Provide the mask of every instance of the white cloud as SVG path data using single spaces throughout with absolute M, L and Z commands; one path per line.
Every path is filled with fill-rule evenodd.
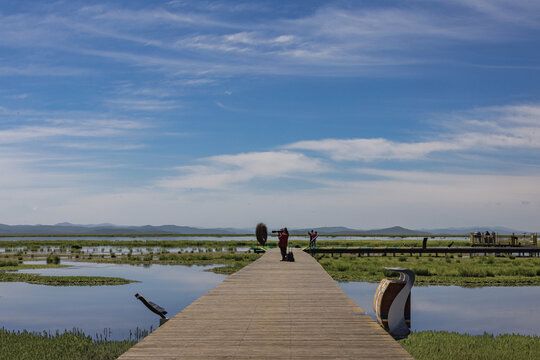
M 80 121 L 61 119 L 55 119 L 48 121 L 52 124 L 47 125 L 21 126 L 0 130 L 0 144 L 8 144 L 28 142 L 32 140 L 41 139 L 46 139 L 56 137 L 72 137 L 91 138 L 117 136 L 129 130 L 146 128 L 147 126 L 141 123 L 135 121 L 113 120 L 80 120 Z
M 272 179 L 302 176 L 302 174 L 319 173 L 326 169 L 319 160 L 310 158 L 300 153 L 282 151 L 280 152 L 264 152 L 214 156 L 200 160 L 201 165 L 179 167 L 178 169 L 185 174 L 176 177 L 164 179 L 157 182 L 158 186 L 162 187 L 184 189 L 223 189 L 255 179 Z
M 341 161 L 345 160 L 358 161 L 391 160 L 421 160 L 436 152 L 460 152 L 491 151 L 522 148 L 535 149 L 540 148 L 540 105 L 522 105 L 479 109 L 458 115 L 450 121 L 452 133 L 436 134 L 433 141 L 397 142 L 382 138 L 368 139 L 327 139 L 295 142 L 284 146 L 285 149 L 298 150 L 308 150 L 322 153 L 334 160 Z
M 470 175 L 457 176 L 441 173 L 412 173 L 390 174 L 393 178 L 370 181 L 340 181 L 322 188 L 262 193 L 254 189 L 245 188 L 223 187 L 224 191 L 199 192 L 195 191 L 176 192 L 169 188 L 156 188 L 142 187 L 88 192 L 65 183 L 62 187 L 51 189 L 33 187 L 26 191 L 22 188 L 0 189 L 0 198 L 5 206 L 1 208 L 3 223 L 54 223 L 63 220 L 77 223 L 110 222 L 125 224 L 158 224 L 171 223 L 198 226 L 251 226 L 262 220 L 271 226 L 311 226 L 342 225 L 358 228 L 372 228 L 399 225 L 410 227 L 464 226 L 483 224 L 494 224 L 516 227 L 529 231 L 537 231 L 537 215 L 540 210 L 540 190 L 537 185 L 540 180 L 539 176 L 526 176 Z M 524 200 L 529 202 L 528 206 L 521 205 Z M 31 206 L 38 209 L 34 212 L 29 211 Z M 430 181 L 432 174 L 436 181 Z
M 400 143 L 380 138 L 374 139 L 326 139 L 315 141 L 302 141 L 284 146 L 286 149 L 303 150 L 308 150 L 320 152 L 328 156 L 334 160 L 362 160 L 366 161 L 396 159 L 403 160 L 414 160 L 423 158 L 430 153 L 435 151 L 454 150 L 458 150 L 460 146 L 449 143 L 441 142 Z

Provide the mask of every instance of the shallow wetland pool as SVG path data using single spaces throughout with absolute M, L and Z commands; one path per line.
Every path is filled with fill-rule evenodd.
M 158 326 L 158 317 L 145 308 L 133 295 L 139 293 L 166 309 L 171 317 L 221 282 L 227 276 L 205 271 L 213 266 L 151 265 L 129 265 L 62 261 L 62 264 L 72 266 L 64 268 L 25 270 L 20 271 L 46 275 L 77 276 L 114 276 L 139 281 L 128 285 L 105 286 L 72 286 L 62 287 L 14 283 L 0 283 L 0 317 L 3 327 L 10 330 L 51 331 L 78 328 L 91 335 L 103 333 L 104 329 L 110 330 L 109 339 L 126 339 L 137 329 L 149 330 Z M 540 335 L 540 318 L 536 310 L 537 302 L 540 297 L 540 287 L 499 287 L 465 288 L 454 286 L 425 286 L 412 288 L 412 327 L 413 331 L 434 330 L 456 331 L 461 333 L 480 334 L 486 332 L 495 334 L 516 333 L 527 335 Z M 372 317 L 372 301 L 377 284 L 361 282 L 348 282 L 339 284 L 347 294 Z

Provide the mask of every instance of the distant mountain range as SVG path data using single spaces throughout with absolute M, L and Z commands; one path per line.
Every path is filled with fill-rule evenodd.
M 328 234 L 345 235 L 349 234 L 366 235 L 406 235 L 425 234 L 429 234 L 424 231 L 407 229 L 399 226 L 392 227 L 380 229 L 361 230 L 344 227 L 321 227 L 315 228 L 295 229 L 291 229 L 290 232 L 292 234 L 302 234 L 306 233 L 311 230 L 317 231 L 320 234 Z
M 237 234 L 238 232 L 230 228 L 200 228 L 185 226 L 168 225 L 154 226 L 149 225 L 141 226 L 119 226 L 112 224 L 103 224 L 87 225 L 71 224 L 66 222 L 53 225 L 10 225 L 0 224 L 0 235 L 21 235 L 25 234 L 40 235 L 106 235 L 129 234 L 223 234 Z M 247 233 L 243 231 L 240 233 Z
M 201 234 L 247 234 L 254 233 L 254 228 L 201 228 L 186 226 L 168 225 L 154 226 L 150 225 L 140 226 L 121 226 L 108 223 L 98 224 L 91 224 L 83 225 L 64 222 L 53 225 L 10 225 L 0 224 L 0 235 L 107 235 L 130 234 L 153 234 L 157 235 L 164 234 L 194 235 Z M 346 235 L 350 234 L 365 235 L 434 235 L 438 234 L 455 235 L 465 235 L 471 232 L 482 231 L 494 231 L 500 234 L 523 233 L 523 231 L 509 228 L 492 226 L 486 226 L 455 228 L 426 229 L 413 230 L 397 226 L 387 228 L 366 230 L 355 229 L 344 227 L 326 227 L 293 229 L 289 229 L 291 234 L 305 234 L 312 229 L 316 231 L 320 234 L 327 234 Z

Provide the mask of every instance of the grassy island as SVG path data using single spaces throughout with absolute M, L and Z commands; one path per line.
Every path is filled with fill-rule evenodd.
M 37 274 L 9 272 L 0 271 L 0 282 L 24 282 L 32 284 L 55 286 L 91 286 L 114 285 L 123 285 L 137 281 L 114 277 L 102 277 L 80 276 L 45 276 Z
M 14 260 L 0 261 L 0 282 L 24 282 L 32 284 L 55 286 L 90 286 L 113 285 L 121 285 L 130 283 L 134 281 L 121 278 L 111 277 L 70 276 L 47 276 L 29 273 L 19 273 L 18 270 L 70 267 L 67 265 L 60 265 L 59 263 L 39 264 L 23 264 Z
M 326 255 L 318 257 L 319 262 L 336 281 L 356 281 L 379 282 L 382 278 L 395 276 L 396 274 L 384 269 L 384 267 L 405 267 L 414 270 L 416 275 L 415 285 L 453 285 L 473 287 L 478 286 L 535 286 L 540 285 L 540 258 L 497 257 L 493 256 L 457 257 L 450 256 L 442 257 L 427 256 L 419 257 L 411 257 L 407 256 L 399 257 L 380 256 L 368 257 L 347 256 L 335 257 Z

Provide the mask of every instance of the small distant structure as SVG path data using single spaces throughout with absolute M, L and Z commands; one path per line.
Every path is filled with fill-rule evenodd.
M 494 232 L 485 231 L 485 233 L 479 232 L 470 233 L 470 246 L 482 246 L 486 247 L 493 246 L 510 246 L 515 247 L 523 245 L 530 245 L 537 246 L 537 233 L 517 235 L 513 232 L 512 235 L 500 235 Z

